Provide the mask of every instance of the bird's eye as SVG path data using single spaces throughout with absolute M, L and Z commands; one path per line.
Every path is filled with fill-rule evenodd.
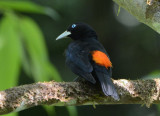
M 76 24 L 74 24 L 73 23 L 72 28 L 75 28 L 76 26 Z

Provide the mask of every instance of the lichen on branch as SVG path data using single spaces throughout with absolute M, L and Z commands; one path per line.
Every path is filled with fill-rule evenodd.
M 88 105 L 115 104 L 146 104 L 148 108 L 151 104 L 155 103 L 159 103 L 160 97 L 160 79 L 146 80 L 131 80 L 122 79 L 118 80 L 113 80 L 113 81 L 120 96 L 120 100 L 116 101 L 112 98 L 110 96 L 108 97 L 105 96 L 98 85 L 93 85 L 87 82 L 53 82 L 55 81 L 48 82 L 41 82 L 32 84 L 24 85 L 12 88 L 2 91 L 0 91 L 0 114 L 6 114 L 10 112 L 17 111 L 18 111 L 39 105 L 45 105 L 63 106 L 76 105 L 74 106 L 81 105 Z

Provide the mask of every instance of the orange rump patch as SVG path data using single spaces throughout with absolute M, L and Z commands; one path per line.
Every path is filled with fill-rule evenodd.
M 104 66 L 108 69 L 110 67 L 112 67 L 112 64 L 110 60 L 106 54 L 100 51 L 96 50 L 91 52 L 93 61 L 97 64 L 103 66 Z

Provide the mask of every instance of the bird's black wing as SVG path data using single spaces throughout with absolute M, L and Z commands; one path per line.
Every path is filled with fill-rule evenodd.
M 79 42 L 74 42 L 72 43 L 71 43 L 66 51 L 66 63 L 71 70 L 76 74 L 79 75 L 79 76 L 84 78 L 92 83 L 96 83 L 96 81 L 92 75 L 91 73 L 93 70 L 93 68 L 90 62 L 89 57 L 90 52 L 88 48 L 87 49 L 87 44 Z

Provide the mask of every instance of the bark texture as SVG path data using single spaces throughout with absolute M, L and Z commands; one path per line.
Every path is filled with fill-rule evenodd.
M 10 112 L 20 111 L 34 106 L 46 104 L 47 105 L 61 106 L 80 105 L 90 105 L 111 104 L 144 104 L 148 107 L 152 104 L 160 103 L 160 79 L 146 80 L 131 80 L 122 79 L 118 80 L 113 80 L 113 81 L 120 96 L 120 100 L 116 101 L 109 96 L 108 97 L 104 96 L 104 95 L 99 87 L 100 86 L 89 84 L 91 83 L 83 82 L 53 82 L 55 81 L 47 82 L 41 82 L 32 84 L 24 85 L 12 88 L 2 91 L 0 91 L 0 114 L 6 114 Z

